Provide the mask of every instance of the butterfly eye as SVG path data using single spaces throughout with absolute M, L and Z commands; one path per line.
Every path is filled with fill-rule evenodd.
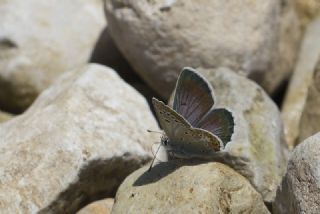
M 163 142 L 164 146 L 167 146 L 168 144 L 168 139 L 165 139 Z

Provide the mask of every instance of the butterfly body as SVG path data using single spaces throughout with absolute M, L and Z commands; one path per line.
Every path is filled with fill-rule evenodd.
M 214 97 L 212 88 L 204 78 L 194 70 L 190 68 L 185 68 L 181 73 L 177 82 L 174 99 L 173 109 L 155 98 L 152 101 L 157 116 L 160 124 L 165 133 L 161 139 L 161 144 L 166 150 L 171 157 L 182 158 L 205 158 L 212 157 L 214 153 L 223 149 L 226 143 L 230 141 L 233 131 L 234 123 L 232 113 L 225 109 L 213 109 Z

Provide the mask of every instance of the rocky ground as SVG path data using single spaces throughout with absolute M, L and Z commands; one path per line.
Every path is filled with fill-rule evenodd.
M 179 0 L 93 0 L 85 1 L 75 0 L 62 2 L 33 0 L 27 1 L 10 0 L 0 2 L 0 213 L 77 213 L 81 214 L 124 213 L 285 213 L 319 213 L 320 207 L 320 39 L 320 3 L 315 0 L 224 1 L 212 0 L 187 1 Z M 209 162 L 198 162 L 194 160 L 173 160 L 157 163 L 149 173 L 148 168 L 153 155 L 151 147 L 160 141 L 160 135 L 146 130 L 160 130 L 150 103 L 153 96 L 169 102 L 179 72 L 185 65 L 197 69 L 214 88 L 218 107 L 228 108 L 234 115 L 235 127 L 231 142 Z

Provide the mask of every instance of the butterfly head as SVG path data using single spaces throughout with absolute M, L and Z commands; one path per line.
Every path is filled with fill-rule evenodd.
M 162 146 L 167 147 L 169 144 L 169 139 L 166 135 L 162 135 L 161 138 L 161 145 L 164 145 Z

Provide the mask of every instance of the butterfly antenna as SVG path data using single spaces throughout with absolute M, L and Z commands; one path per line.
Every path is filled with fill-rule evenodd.
M 155 153 L 152 161 L 148 170 L 148 172 L 150 172 L 152 168 L 154 162 L 156 158 L 156 156 L 161 146 L 161 144 L 159 144 L 158 149 L 157 147 L 156 153 Z

